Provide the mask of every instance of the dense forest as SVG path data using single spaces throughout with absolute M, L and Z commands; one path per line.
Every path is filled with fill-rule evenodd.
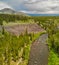
M 0 14 L 0 21 L 3 21 L 1 22 L 6 21 L 7 23 L 10 22 L 16 22 L 18 20 L 24 21 L 24 22 L 32 18 L 29 16 L 25 16 L 21 15 L 20 17 L 20 15 L 10 14 Z

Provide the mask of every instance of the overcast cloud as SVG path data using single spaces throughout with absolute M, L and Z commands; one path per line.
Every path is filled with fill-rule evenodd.
M 5 8 L 7 7 L 12 8 L 18 11 L 22 11 L 28 13 L 41 14 L 59 14 L 59 0 L 0 0 L 0 9 Z

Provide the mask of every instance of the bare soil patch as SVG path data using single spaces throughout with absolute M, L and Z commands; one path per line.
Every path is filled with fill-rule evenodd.
M 27 28 L 28 33 L 36 33 L 44 31 L 44 29 L 43 29 L 38 25 L 34 23 L 30 24 L 31 23 L 27 24 L 19 24 L 11 26 L 5 26 L 5 28 L 7 31 L 16 35 L 18 35 L 25 32 Z

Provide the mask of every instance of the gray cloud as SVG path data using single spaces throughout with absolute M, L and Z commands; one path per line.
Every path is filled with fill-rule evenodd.
M 36 11 L 36 14 L 38 11 L 39 15 L 41 13 L 59 13 L 58 10 L 59 12 L 59 0 L 41 0 L 37 1 L 39 0 L 33 1 L 35 0 L 32 1 L 28 0 L 27 2 L 26 0 L 25 6 L 26 6 L 28 10 L 32 11 Z
M 40 14 L 45 13 L 52 13 L 50 14 L 55 13 L 53 14 L 58 13 L 59 13 L 59 0 L 0 0 L 0 4 L 1 2 L 5 5 L 2 6 L 3 9 L 4 6 L 7 7 L 5 6 L 10 7 L 16 10 L 25 12 L 30 13 L 38 13 L 38 14 L 42 13 Z M 1 8 L 1 3 L 0 5 L 0 10 Z
M 24 7 L 23 4 L 24 1 L 22 0 L 0 0 L 0 2 L 4 3 L 16 10 L 20 10 Z
M 1 2 L 0 3 L 0 9 L 6 8 L 10 8 L 13 9 L 13 8 L 5 3 Z

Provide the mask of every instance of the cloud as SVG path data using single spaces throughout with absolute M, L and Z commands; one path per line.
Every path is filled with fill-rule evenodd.
M 2 2 L 10 6 L 16 10 L 20 10 L 25 8 L 23 5 L 24 0 L 0 0 L 0 2 Z
M 25 2 L 25 4 L 26 8 L 30 11 L 32 11 L 32 12 L 37 14 L 38 12 L 38 14 L 42 13 L 40 14 L 45 13 L 43 14 L 47 13 L 56 14 L 54 13 L 59 13 L 58 10 L 59 12 L 59 0 L 41 0 L 37 1 L 39 0 L 33 1 L 28 0 L 28 1 Z M 34 11 L 36 12 L 33 12 Z
M 7 5 L 7 4 L 0 2 L 0 10 L 4 8 L 11 8 L 12 10 L 12 7 Z
M 18 11 L 26 12 L 26 13 L 33 13 L 33 14 L 59 14 L 59 0 L 0 0 L 0 3 L 2 3 L 3 5 L 0 4 L 0 9 L 5 7 L 10 7 Z M 2 3 L 3 2 L 3 3 Z

